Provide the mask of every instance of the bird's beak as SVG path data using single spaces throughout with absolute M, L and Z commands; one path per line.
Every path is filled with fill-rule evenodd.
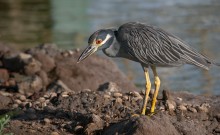
M 89 45 L 82 53 L 78 59 L 77 63 L 78 63 L 83 60 L 85 59 L 92 54 L 97 51 L 98 47 L 98 46 L 93 45 Z

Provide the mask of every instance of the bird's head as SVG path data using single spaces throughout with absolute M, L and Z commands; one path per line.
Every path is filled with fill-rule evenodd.
M 106 48 L 110 47 L 114 40 L 114 30 L 112 29 L 103 29 L 99 30 L 93 33 L 90 37 L 88 41 L 88 45 L 87 48 L 83 51 L 79 58 L 77 62 L 79 62 L 85 59 L 92 54 L 98 50 L 106 49 Z

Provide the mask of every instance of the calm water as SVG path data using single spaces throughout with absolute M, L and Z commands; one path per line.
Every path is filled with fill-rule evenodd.
M 12 44 L 19 48 L 26 48 L 34 46 L 40 43 L 49 42 L 56 43 L 61 48 L 74 48 L 78 47 L 82 48 L 87 45 L 87 39 L 91 33 L 98 29 L 109 27 L 117 27 L 126 22 L 131 21 L 139 21 L 158 26 L 180 37 L 202 53 L 207 55 L 220 63 L 220 0 L 165 0 L 107 0 L 67 0 L 63 1 L 59 0 L 36 0 L 38 1 L 20 0 L 13 1 L 11 0 L 0 0 L 0 41 L 3 42 Z M 157 68 L 162 81 L 162 89 L 183 90 L 187 90 L 194 93 L 211 94 L 220 94 L 220 68 L 214 67 L 209 71 L 205 71 L 189 65 L 184 65 L 186 66 L 175 68 Z M 145 82 L 143 73 L 140 64 L 120 59 L 114 59 L 122 70 L 127 74 L 129 78 L 135 82 L 139 86 L 143 88 Z M 98 54 L 102 55 L 106 57 L 101 53 Z

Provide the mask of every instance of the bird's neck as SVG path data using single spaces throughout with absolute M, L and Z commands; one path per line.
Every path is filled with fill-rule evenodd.
M 111 45 L 108 47 L 104 49 L 103 50 L 104 54 L 105 54 L 110 57 L 116 57 L 120 49 L 120 45 L 115 37 Z

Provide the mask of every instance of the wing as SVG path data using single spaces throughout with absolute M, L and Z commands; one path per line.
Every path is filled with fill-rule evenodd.
M 178 38 L 174 36 L 159 28 L 158 28 L 144 24 L 131 22 L 132 23 L 127 23 L 121 26 L 118 30 L 117 40 L 118 40 L 121 45 L 122 48 L 132 56 L 139 60 L 142 63 L 150 65 L 167 66 L 178 66 L 187 63 L 193 64 L 203 68 L 207 69 L 208 61 L 208 59 L 204 56 L 198 53 Z

